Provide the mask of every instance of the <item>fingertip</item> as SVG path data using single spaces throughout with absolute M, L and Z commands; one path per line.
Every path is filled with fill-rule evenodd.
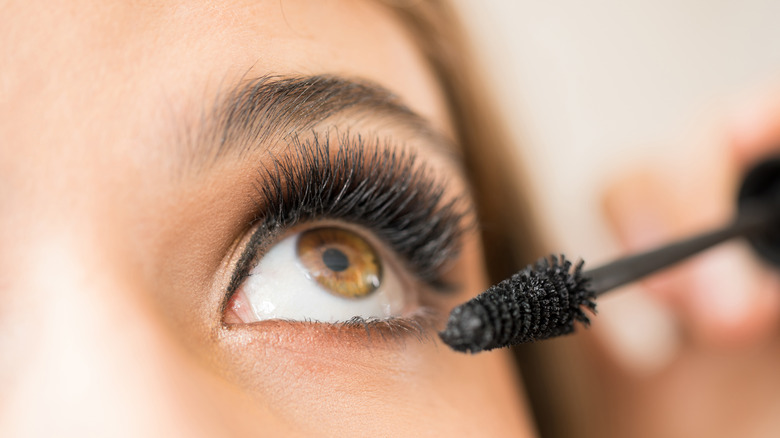
M 695 338 L 703 344 L 718 348 L 732 348 L 753 344 L 773 335 L 780 319 L 780 283 L 775 273 L 769 272 L 756 263 L 749 250 L 739 245 L 728 245 L 714 250 L 695 263 L 690 272 L 690 280 L 686 303 L 687 325 Z
M 728 130 L 730 137 L 730 145 L 734 161 L 740 169 L 747 167 L 762 157 L 773 152 L 780 150 L 780 88 L 776 91 L 749 98 L 742 104 L 737 106 L 737 110 L 732 113 Z
M 638 287 L 632 287 L 618 294 L 604 297 L 599 303 L 599 316 L 594 323 L 593 332 L 599 340 L 599 344 L 614 362 L 627 372 L 636 375 L 651 375 L 661 371 L 674 361 L 681 346 L 679 330 L 675 316 L 662 301 Z
M 636 172 L 629 176 L 618 179 L 605 190 L 602 199 L 602 209 L 609 225 L 622 245 L 630 250 L 640 250 L 662 242 L 670 233 L 668 196 L 665 196 L 666 190 L 662 179 L 650 172 Z

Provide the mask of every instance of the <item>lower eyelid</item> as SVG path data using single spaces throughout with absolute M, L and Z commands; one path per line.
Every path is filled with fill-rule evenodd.
M 433 370 L 442 359 L 441 352 L 447 351 L 438 343 L 435 328 L 444 325 L 424 320 L 419 322 L 423 325 L 422 335 L 413 334 L 399 326 L 409 321 L 396 321 L 390 325 L 371 325 L 367 328 L 358 324 L 336 325 L 323 323 L 269 320 L 257 323 L 228 327 L 216 333 L 224 365 L 241 384 L 255 387 L 259 391 L 290 391 L 290 386 L 321 390 L 323 396 L 346 387 L 360 387 L 360 382 L 368 383 L 367 389 L 381 381 L 390 384 L 398 383 L 398 378 L 423 369 Z
M 260 340 L 265 347 L 301 348 L 331 346 L 342 348 L 367 349 L 395 349 L 404 345 L 409 341 L 425 343 L 434 342 L 436 329 L 443 324 L 443 313 L 437 309 L 421 308 L 409 316 L 378 319 L 368 319 L 354 318 L 349 321 L 337 323 L 328 323 L 313 321 L 295 321 L 279 319 L 267 320 L 244 324 L 226 326 L 225 329 L 228 333 L 245 335 Z

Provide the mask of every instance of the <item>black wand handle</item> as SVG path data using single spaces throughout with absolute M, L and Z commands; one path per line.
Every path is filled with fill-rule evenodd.
M 708 248 L 735 237 L 747 237 L 764 230 L 778 221 L 780 208 L 774 205 L 768 205 L 757 202 L 740 208 L 740 213 L 732 223 L 722 228 L 638 254 L 620 259 L 597 268 L 585 272 L 583 276 L 589 279 L 590 288 L 597 296 L 612 289 L 634 281 L 652 273 L 670 266 Z

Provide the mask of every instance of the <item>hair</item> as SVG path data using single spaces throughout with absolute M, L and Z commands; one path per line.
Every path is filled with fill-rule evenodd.
M 493 285 L 507 278 L 545 253 L 535 222 L 528 195 L 522 188 L 528 186 L 520 158 L 520 149 L 511 139 L 495 104 L 495 100 L 481 71 L 474 51 L 453 5 L 448 0 L 383 0 L 401 20 L 417 43 L 445 94 L 451 119 L 456 127 L 456 140 L 461 149 L 467 176 L 474 194 L 487 272 Z M 569 436 L 577 430 L 558 419 L 563 407 L 559 403 L 568 401 L 568 391 L 557 391 L 555 377 L 550 375 L 547 359 L 550 355 L 549 345 L 531 344 L 513 348 L 513 352 L 521 373 L 539 432 L 544 436 Z
M 460 147 L 466 172 L 475 197 L 487 270 L 491 281 L 496 282 L 507 277 L 539 256 L 540 244 L 535 237 L 532 214 L 526 195 L 521 189 L 525 174 L 520 171 L 519 150 L 511 141 L 493 103 L 491 93 L 476 66 L 472 51 L 455 10 L 447 0 L 411 0 L 403 2 L 385 0 L 404 24 L 417 43 L 444 92 L 448 109 L 456 130 L 456 141 Z

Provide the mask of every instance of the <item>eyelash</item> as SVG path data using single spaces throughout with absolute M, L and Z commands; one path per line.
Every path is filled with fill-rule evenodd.
M 443 278 L 443 270 L 459 255 L 461 238 L 466 228 L 465 219 L 472 211 L 465 195 L 444 201 L 445 183 L 439 178 L 435 178 L 429 168 L 418 161 L 416 155 L 404 148 L 373 138 L 369 143 L 364 137 L 345 134 L 339 138 L 336 153 L 331 155 L 330 135 L 315 135 L 304 143 L 296 137 L 291 138 L 285 155 L 274 158 L 272 165 L 259 169 L 260 176 L 256 185 L 258 213 L 251 225 L 257 226 L 237 264 L 229 285 L 223 308 L 260 258 L 261 253 L 284 231 L 299 224 L 328 219 L 339 220 L 365 227 L 395 252 L 418 279 L 435 290 L 443 292 L 453 289 Z M 369 320 L 355 321 L 351 324 L 361 323 L 365 328 L 378 322 Z

